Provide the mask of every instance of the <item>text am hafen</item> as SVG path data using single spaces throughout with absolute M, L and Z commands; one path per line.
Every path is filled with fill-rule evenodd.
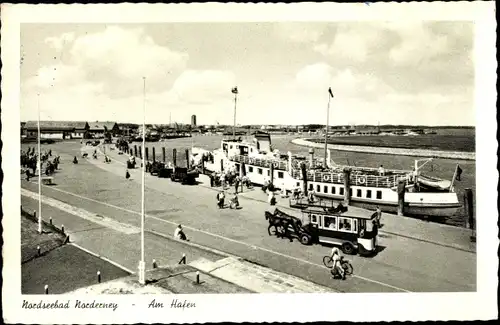
M 179 308 L 183 309 L 188 308 L 195 308 L 196 304 L 187 300 L 182 301 L 177 299 L 173 299 L 170 305 L 170 308 Z M 154 299 L 149 303 L 148 308 L 165 308 L 165 304 L 162 302 L 158 302 Z

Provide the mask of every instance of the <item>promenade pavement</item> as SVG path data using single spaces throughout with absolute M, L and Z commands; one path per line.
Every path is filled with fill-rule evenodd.
M 244 258 L 248 260 L 340 291 L 353 292 L 396 292 L 474 291 L 476 279 L 475 254 L 436 244 L 401 236 L 388 234 L 380 238 L 381 251 L 374 258 L 349 257 L 355 269 L 354 276 L 345 281 L 333 281 L 321 261 L 323 256 L 329 253 L 330 248 L 321 246 L 304 246 L 295 241 L 291 243 L 267 235 L 267 222 L 264 218 L 264 212 L 268 207 L 266 203 L 241 197 L 242 210 L 217 209 L 215 202 L 215 192 L 211 189 L 199 186 L 186 186 L 163 179 L 146 175 L 146 186 L 147 228 L 171 235 L 177 223 L 182 223 L 192 242 L 215 248 Z M 141 174 L 139 169 L 130 171 L 132 175 L 130 180 L 125 179 L 124 157 L 108 151 L 111 157 L 117 160 L 109 164 L 104 164 L 102 156 L 97 160 L 82 160 L 79 165 L 66 164 L 61 166 L 64 170 L 54 177 L 58 186 L 43 188 L 44 194 L 70 204 L 137 227 L 139 223 Z M 74 145 L 61 147 L 63 161 L 69 162 L 73 155 L 79 155 L 80 148 Z M 36 183 L 23 182 L 23 187 L 36 192 Z M 146 256 L 155 256 L 154 250 L 147 252 Z

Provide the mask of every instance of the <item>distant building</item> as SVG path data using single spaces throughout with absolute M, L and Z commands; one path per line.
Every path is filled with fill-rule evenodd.
M 104 138 L 106 133 L 110 133 L 113 136 L 120 133 L 120 129 L 118 124 L 115 122 L 100 122 L 96 121 L 96 122 L 89 123 L 89 128 L 88 130 L 89 134 L 95 138 Z
M 64 139 L 81 138 L 85 133 L 88 130 L 89 126 L 87 122 L 57 121 L 40 121 L 40 128 L 41 138 L 50 139 Z M 24 126 L 27 139 L 28 138 L 38 138 L 38 121 L 28 121 Z
M 191 118 L 191 125 L 192 127 L 196 127 L 197 126 L 196 119 L 196 115 L 192 115 Z

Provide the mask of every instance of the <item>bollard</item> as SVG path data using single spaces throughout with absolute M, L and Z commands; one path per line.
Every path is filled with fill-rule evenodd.
M 199 284 L 200 284 L 200 275 L 198 270 L 196 273 L 196 283 Z
M 140 159 L 144 158 L 142 156 L 142 148 L 143 147 L 139 146 L 139 155 Z
M 40 246 L 37 246 L 37 256 L 40 256 L 41 254 L 41 250 Z
M 186 258 L 185 254 L 183 254 L 181 259 L 178 264 L 186 264 Z
M 176 165 L 177 152 L 176 148 L 174 148 L 173 151 L 173 166 L 174 168 L 178 165 Z
M 49 288 L 48 290 L 49 286 L 47 285 L 46 284 L 44 288 L 45 294 L 48 294 L 49 292 Z
M 33 212 L 33 216 L 36 220 L 36 211 Z
M 307 197 L 308 193 L 308 189 L 307 174 L 306 165 L 303 161 L 300 166 L 301 168 L 303 183 L 303 192 L 306 197 Z
M 98 283 L 101 283 L 101 275 L 100 271 L 97 271 L 97 279 Z
M 152 158 L 153 164 L 156 160 L 155 151 L 155 147 L 153 147 L 152 150 Z
M 186 166 L 188 170 L 190 167 L 189 151 L 189 149 L 185 149 L 186 161 Z
M 137 151 L 137 145 L 134 145 L 134 156 L 137 157 L 138 156 Z
M 404 207 L 405 187 L 405 181 L 400 179 L 398 182 L 398 188 L 397 186 L 398 196 L 398 208 L 397 215 L 400 216 L 404 216 Z
M 163 163 L 166 163 L 166 154 L 165 147 L 162 147 L 162 153 Z
M 472 232 L 470 238 L 471 242 L 476 242 L 475 223 L 474 213 L 473 206 L 473 194 L 472 189 L 468 188 L 466 188 L 463 195 L 464 199 L 464 210 L 467 222 L 468 229 L 469 228 Z
M 157 264 L 155 259 L 153 259 L 153 269 L 157 268 Z
M 64 234 L 65 232 L 64 225 L 62 225 L 61 228 L 62 233 Z
M 344 201 L 346 205 L 350 205 L 351 194 L 350 183 L 350 175 L 351 171 L 350 168 L 345 168 L 343 172 L 344 180 Z
M 150 148 L 146 147 L 145 150 L 145 161 L 147 162 L 149 159 L 149 151 L 148 149 Z
M 49 217 L 49 224 L 52 225 L 53 225 L 52 217 Z

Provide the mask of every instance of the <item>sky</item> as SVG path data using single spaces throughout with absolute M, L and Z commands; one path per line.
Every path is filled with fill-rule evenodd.
M 22 24 L 21 32 L 21 120 L 36 120 L 38 104 L 42 120 L 62 120 L 109 121 L 142 123 L 144 106 L 146 123 L 177 123 L 190 123 L 191 115 L 196 115 L 198 124 L 233 124 L 234 98 L 231 88 L 238 86 L 236 117 L 237 124 L 325 124 L 329 100 L 328 87 L 332 88 L 334 95 L 330 102 L 329 125 L 384 124 L 428 125 L 475 125 L 473 48 L 474 42 L 473 24 L 469 22 L 425 21 L 400 22 L 364 21 L 332 22 L 204 23 L 126 24 L 111 25 L 97 24 Z

